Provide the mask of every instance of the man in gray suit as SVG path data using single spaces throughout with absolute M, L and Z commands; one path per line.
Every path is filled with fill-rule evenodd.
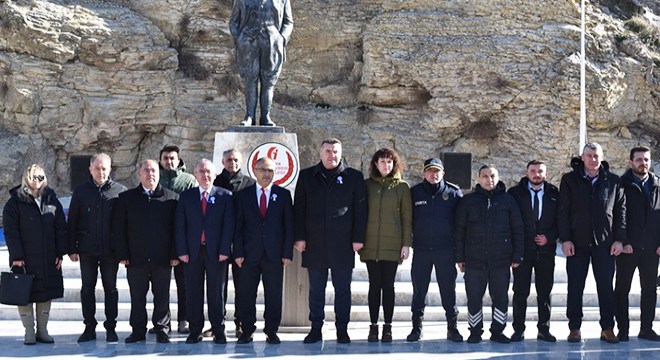
M 256 125 L 257 87 L 259 83 L 261 87 L 259 96 L 260 108 L 260 126 L 276 126 L 270 118 L 270 114 L 275 86 L 285 59 L 285 47 L 288 42 L 293 29 L 292 11 L 289 0 L 234 0 L 230 22 L 230 29 L 236 48 L 236 54 L 239 71 L 245 85 L 246 115 L 241 125 L 245 126 Z

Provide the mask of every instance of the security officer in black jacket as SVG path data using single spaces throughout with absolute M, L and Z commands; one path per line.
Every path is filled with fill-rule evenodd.
M 603 159 L 603 148 L 597 143 L 588 143 L 584 146 L 581 158 L 575 158 L 571 161 L 572 171 L 563 175 L 560 187 L 559 231 L 562 244 L 562 251 L 566 257 L 566 268 L 568 279 L 567 312 L 570 333 L 567 339 L 570 342 L 581 342 L 581 333 L 583 294 L 589 265 L 591 261 L 598 291 L 598 301 L 600 310 L 601 340 L 617 344 L 619 340 L 613 333 L 615 307 L 612 283 L 615 269 L 614 257 L 622 253 L 623 245 L 626 240 L 626 209 L 625 196 L 618 176 L 609 172 L 609 165 Z
M 118 198 L 113 216 L 114 240 L 117 258 L 121 264 L 126 265 L 131 301 L 130 324 L 133 332 L 125 339 L 125 343 L 133 343 L 145 340 L 147 321 L 146 296 L 151 284 L 154 304 L 152 318 L 157 343 L 170 343 L 168 334 L 170 321 L 169 296 L 172 267 L 179 263 L 176 253 L 174 234 L 174 219 L 178 198 L 178 194 L 159 185 L 159 168 L 156 160 L 143 160 L 139 170 L 140 184 L 135 188 L 123 192 Z
M 550 296 L 554 281 L 555 256 L 557 247 L 558 230 L 557 217 L 559 194 L 558 188 L 546 181 L 547 173 L 547 167 L 542 161 L 532 160 L 527 165 L 525 176 L 520 180 L 519 184 L 509 189 L 508 193 L 514 197 L 519 207 L 525 227 L 525 249 L 524 260 L 517 268 L 513 269 L 513 324 L 514 332 L 511 337 L 511 341 L 520 341 L 524 339 L 525 321 L 527 305 L 527 299 L 529 295 L 533 270 L 534 270 L 538 309 L 538 332 L 537 339 L 549 342 L 556 342 L 556 338 L 549 332 L 550 314 L 551 305 Z
M 656 296 L 656 280 L 658 273 L 658 256 L 660 252 L 660 178 L 650 171 L 651 163 L 651 151 L 647 146 L 634 147 L 630 152 L 629 169 L 621 178 L 626 198 L 627 239 L 629 243 L 624 246 L 623 251 L 616 259 L 616 284 L 615 288 L 616 318 L 619 330 L 618 337 L 620 341 L 629 341 L 629 294 L 634 272 L 638 269 L 641 288 L 640 308 L 641 312 L 641 327 L 637 338 L 655 341 L 660 341 L 660 337 L 651 329 L 655 318 Z
M 493 312 L 490 330 L 491 340 L 500 343 L 509 343 L 510 339 L 502 333 L 506 325 L 508 309 L 508 291 L 510 280 L 510 266 L 515 269 L 523 261 L 524 247 L 524 227 L 518 206 L 513 197 L 507 193 L 504 183 L 500 181 L 497 169 L 492 165 L 484 165 L 479 169 L 477 186 L 474 192 L 463 197 L 459 203 L 456 213 L 456 260 L 461 270 L 465 272 L 465 284 L 468 303 L 468 321 L 471 333 L 467 343 L 480 343 L 483 330 L 483 296 L 488 285 L 492 302 Z
M 425 301 L 431 277 L 431 273 L 434 267 L 441 298 L 447 321 L 447 339 L 456 342 L 462 342 L 463 338 L 457 329 L 458 308 L 456 306 L 456 280 L 457 272 L 455 263 L 454 218 L 454 213 L 462 194 L 459 187 L 443 180 L 444 168 L 442 161 L 436 158 L 432 158 L 425 161 L 423 171 L 424 181 L 411 188 L 411 196 L 413 204 L 413 242 L 414 254 L 412 262 L 411 273 L 413 288 L 413 296 L 411 305 L 413 329 L 407 337 L 407 341 L 418 341 L 422 336 L 422 322 L 426 305 Z
M 111 227 L 113 207 L 120 193 L 125 191 L 126 187 L 110 179 L 111 165 L 111 159 L 107 154 L 102 153 L 91 156 L 89 169 L 91 176 L 89 181 L 77 187 L 72 196 L 68 214 L 69 256 L 73 262 L 80 260 L 81 281 L 82 279 L 81 300 L 85 329 L 77 341 L 84 342 L 96 339 L 95 329 L 97 324 L 95 317 L 96 307 L 95 290 L 99 269 L 100 269 L 105 298 L 105 312 L 106 320 L 104 324 L 106 331 L 106 341 L 111 342 L 119 341 L 115 330 L 118 311 L 118 291 L 116 286 L 118 266 L 118 262 L 113 253 L 111 241 Z

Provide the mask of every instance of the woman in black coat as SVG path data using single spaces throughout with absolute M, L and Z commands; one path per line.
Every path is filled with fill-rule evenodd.
M 47 181 L 43 168 L 34 164 L 29 166 L 23 175 L 21 185 L 10 190 L 10 198 L 3 209 L 3 224 L 6 242 L 10 257 L 11 266 L 25 267 L 26 273 L 35 275 L 30 296 L 30 304 L 18 307 L 20 317 L 25 328 L 24 343 L 29 345 L 37 342 L 54 343 L 54 339 L 48 335 L 47 326 L 52 299 L 63 297 L 63 279 L 61 267 L 63 254 L 66 254 L 66 224 L 62 206 L 53 190 L 47 187 Z M 35 330 L 34 302 L 36 305 L 37 332 Z

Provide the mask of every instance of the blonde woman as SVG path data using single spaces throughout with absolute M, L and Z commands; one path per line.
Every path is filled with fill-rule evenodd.
M 3 209 L 3 228 L 12 266 L 25 267 L 27 273 L 35 275 L 30 296 L 30 304 L 18 307 L 19 314 L 25 330 L 24 344 L 31 345 L 37 342 L 54 343 L 53 338 L 48 334 L 47 327 L 52 299 L 63 297 L 62 257 L 66 252 L 66 225 L 63 209 L 54 191 L 47 186 L 47 179 L 43 168 L 33 163 L 24 172 L 21 185 L 10 190 L 10 198 Z M 35 302 L 37 327 L 35 332 Z

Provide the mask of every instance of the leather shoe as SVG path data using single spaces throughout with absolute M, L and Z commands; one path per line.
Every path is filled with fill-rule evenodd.
M 547 342 L 555 342 L 557 341 L 556 337 L 552 335 L 549 331 L 550 330 L 543 329 L 545 330 L 539 330 L 537 335 L 537 339 L 540 340 Z
M 269 344 L 279 344 L 282 342 L 276 333 L 266 333 L 267 339 L 266 337 L 266 342 Z
M 77 341 L 79 343 L 91 341 L 96 339 L 96 336 L 95 327 L 91 326 L 86 326 L 84 331 L 79 337 Z
M 130 343 L 134 343 L 142 341 L 144 341 L 146 337 L 143 333 L 143 335 L 139 335 L 135 333 L 131 333 L 125 340 L 125 343 L 130 344 Z
M 198 343 L 202 341 L 202 337 L 201 334 L 192 334 L 192 333 L 188 335 L 185 341 L 186 344 L 194 344 Z
M 244 332 L 237 340 L 237 344 L 245 344 L 249 343 L 253 341 L 253 338 L 252 334 Z
M 510 340 L 512 342 L 519 342 L 523 340 L 524 338 L 524 331 L 522 330 L 515 330 L 513 334 L 511 335 Z
M 601 331 L 601 333 L 600 340 L 605 341 L 609 343 L 619 343 L 619 338 L 614 335 L 612 328 L 608 328 Z
M 511 342 L 510 339 L 503 334 L 501 333 L 493 333 L 490 338 L 490 340 L 495 342 L 503 344 L 507 344 Z
M 581 341 L 581 333 L 579 329 L 572 329 L 569 334 L 567 338 L 567 341 L 571 343 L 576 343 Z
M 223 331 L 222 333 L 215 335 L 214 336 L 214 343 L 217 344 L 222 345 L 227 344 L 227 341 L 226 336 Z
M 626 331 L 619 331 L 618 335 L 617 333 L 617 337 L 618 337 L 620 342 L 628 342 L 629 340 L 629 333 Z
M 337 333 L 337 343 L 342 344 L 347 344 L 351 342 L 350 338 L 347 332 L 348 331 L 344 329 L 340 330 L 338 328 Z
M 483 330 L 479 329 L 470 329 L 470 334 L 467 340 L 467 342 L 473 344 L 479 343 L 483 340 L 482 339 Z
M 106 332 L 106 342 L 118 342 L 118 336 L 115 330 L 116 329 L 107 329 Z
M 312 328 L 306 337 L 305 337 L 303 342 L 307 344 L 314 343 L 321 341 L 322 341 L 322 335 L 321 328 Z
M 638 339 L 643 339 L 653 341 L 660 341 L 660 336 L 657 334 L 652 330 L 649 330 L 645 331 L 640 331 L 638 335 Z
M 156 332 L 156 339 L 157 343 L 169 343 L 170 341 L 169 336 L 163 331 L 161 330 Z

